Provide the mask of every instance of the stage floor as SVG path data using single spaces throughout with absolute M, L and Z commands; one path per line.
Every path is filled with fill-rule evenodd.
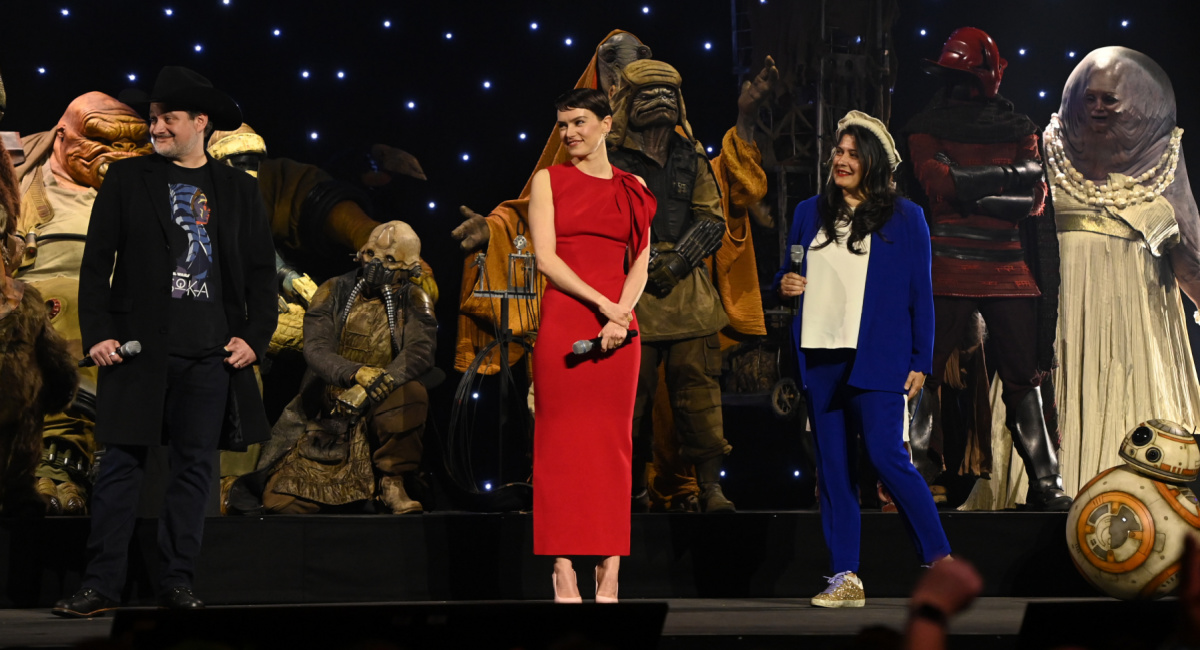
M 208 519 L 194 586 L 212 603 L 239 605 L 350 602 L 535 601 L 547 597 L 551 560 L 532 555 L 531 516 L 523 514 L 432 513 L 421 516 L 322 516 L 228 517 Z M 813 511 L 766 511 L 729 514 L 641 514 L 632 516 L 630 556 L 622 562 L 623 594 L 629 598 L 691 602 L 697 599 L 768 599 L 769 603 L 806 598 L 824 588 L 829 569 L 819 514 Z M 985 580 L 983 596 L 1021 598 L 1083 598 L 1099 595 L 1076 572 L 1066 548 L 1065 513 L 942 513 L 940 518 L 957 555 L 974 562 Z M 0 608 L 27 609 L 46 606 L 78 588 L 82 577 L 88 518 L 57 518 L 30 521 L 0 520 L 0 596 Z M 920 561 L 898 515 L 864 511 L 860 572 L 872 598 L 904 598 L 920 575 Z M 157 520 L 143 519 L 137 525 L 124 601 L 132 605 L 154 605 L 154 577 L 157 573 Z M 580 574 L 581 587 L 591 588 L 591 575 Z
M 858 609 L 823 609 L 809 606 L 807 599 L 746 598 L 742 599 L 667 599 L 668 611 L 659 648 L 795 648 L 800 640 L 805 648 L 840 647 L 865 627 L 881 626 L 900 631 L 904 626 L 906 598 L 870 598 L 866 607 Z M 954 648 L 1015 648 L 1027 605 L 1031 603 L 1087 603 L 1114 602 L 1109 599 L 1069 599 L 992 597 L 979 599 L 972 608 L 952 621 L 949 628 Z M 112 625 L 112 616 L 92 619 L 71 620 L 54 617 L 45 609 L 0 609 L 0 647 L 68 647 L 84 640 L 108 636 Z M 452 603 L 430 601 L 423 603 L 406 602 L 402 605 L 424 605 L 469 606 L 474 603 L 459 601 Z M 496 605 L 522 605 L 511 601 L 476 601 Z M 255 606 L 212 607 L 212 609 L 251 609 Z

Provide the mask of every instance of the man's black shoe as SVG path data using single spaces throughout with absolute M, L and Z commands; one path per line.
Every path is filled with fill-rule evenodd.
M 50 612 L 55 615 L 64 617 L 85 618 L 103 615 L 107 612 L 119 607 L 119 602 L 103 595 L 91 588 L 85 588 L 79 590 L 71 596 L 57 601 Z
M 203 609 L 205 605 L 192 591 L 190 587 L 182 586 L 177 586 L 171 588 L 159 597 L 158 603 L 160 607 L 175 610 L 186 610 Z

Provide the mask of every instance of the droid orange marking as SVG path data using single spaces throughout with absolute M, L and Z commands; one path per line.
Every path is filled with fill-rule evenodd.
M 1154 484 L 1159 492 L 1168 503 L 1174 512 L 1179 515 L 1190 525 L 1195 528 L 1200 528 L 1200 515 L 1194 513 L 1190 511 L 1179 502 L 1179 498 L 1181 494 L 1181 490 L 1175 486 L 1168 484 L 1155 481 Z
M 1155 536 L 1155 523 L 1147 507 L 1143 503 L 1127 493 L 1114 491 L 1103 493 L 1090 500 L 1081 512 L 1077 525 L 1077 542 L 1090 563 L 1098 568 L 1111 573 L 1123 573 L 1136 569 L 1144 563 L 1152 553 Z M 1128 509 L 1143 530 L 1126 530 L 1126 539 L 1137 541 L 1137 547 L 1132 554 L 1123 561 L 1116 560 L 1114 549 L 1123 545 L 1125 540 L 1113 547 L 1109 539 L 1106 549 L 1099 543 L 1091 543 L 1098 537 L 1096 524 L 1105 517 L 1102 510 L 1106 508 L 1109 516 L 1118 516 L 1124 507 Z

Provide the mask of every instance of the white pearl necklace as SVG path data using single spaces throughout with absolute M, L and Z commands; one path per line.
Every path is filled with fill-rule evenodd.
M 1047 148 L 1047 165 L 1051 181 L 1081 203 L 1097 207 L 1113 207 L 1121 209 L 1143 202 L 1152 203 L 1173 181 L 1178 162 L 1183 128 L 1173 128 L 1169 142 L 1158 163 L 1136 178 L 1127 178 L 1122 185 L 1111 186 L 1107 183 L 1099 184 L 1087 179 L 1075 169 L 1063 148 L 1059 115 L 1054 114 L 1046 131 L 1045 140 Z M 1148 186 L 1142 184 L 1151 181 Z

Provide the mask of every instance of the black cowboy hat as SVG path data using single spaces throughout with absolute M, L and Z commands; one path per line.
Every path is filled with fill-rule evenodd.
M 151 103 L 164 103 L 168 110 L 185 110 L 206 113 L 216 130 L 236 130 L 242 123 L 242 114 L 238 105 L 231 97 L 215 89 L 209 80 L 192 70 L 181 66 L 166 66 L 159 72 L 149 99 Z

